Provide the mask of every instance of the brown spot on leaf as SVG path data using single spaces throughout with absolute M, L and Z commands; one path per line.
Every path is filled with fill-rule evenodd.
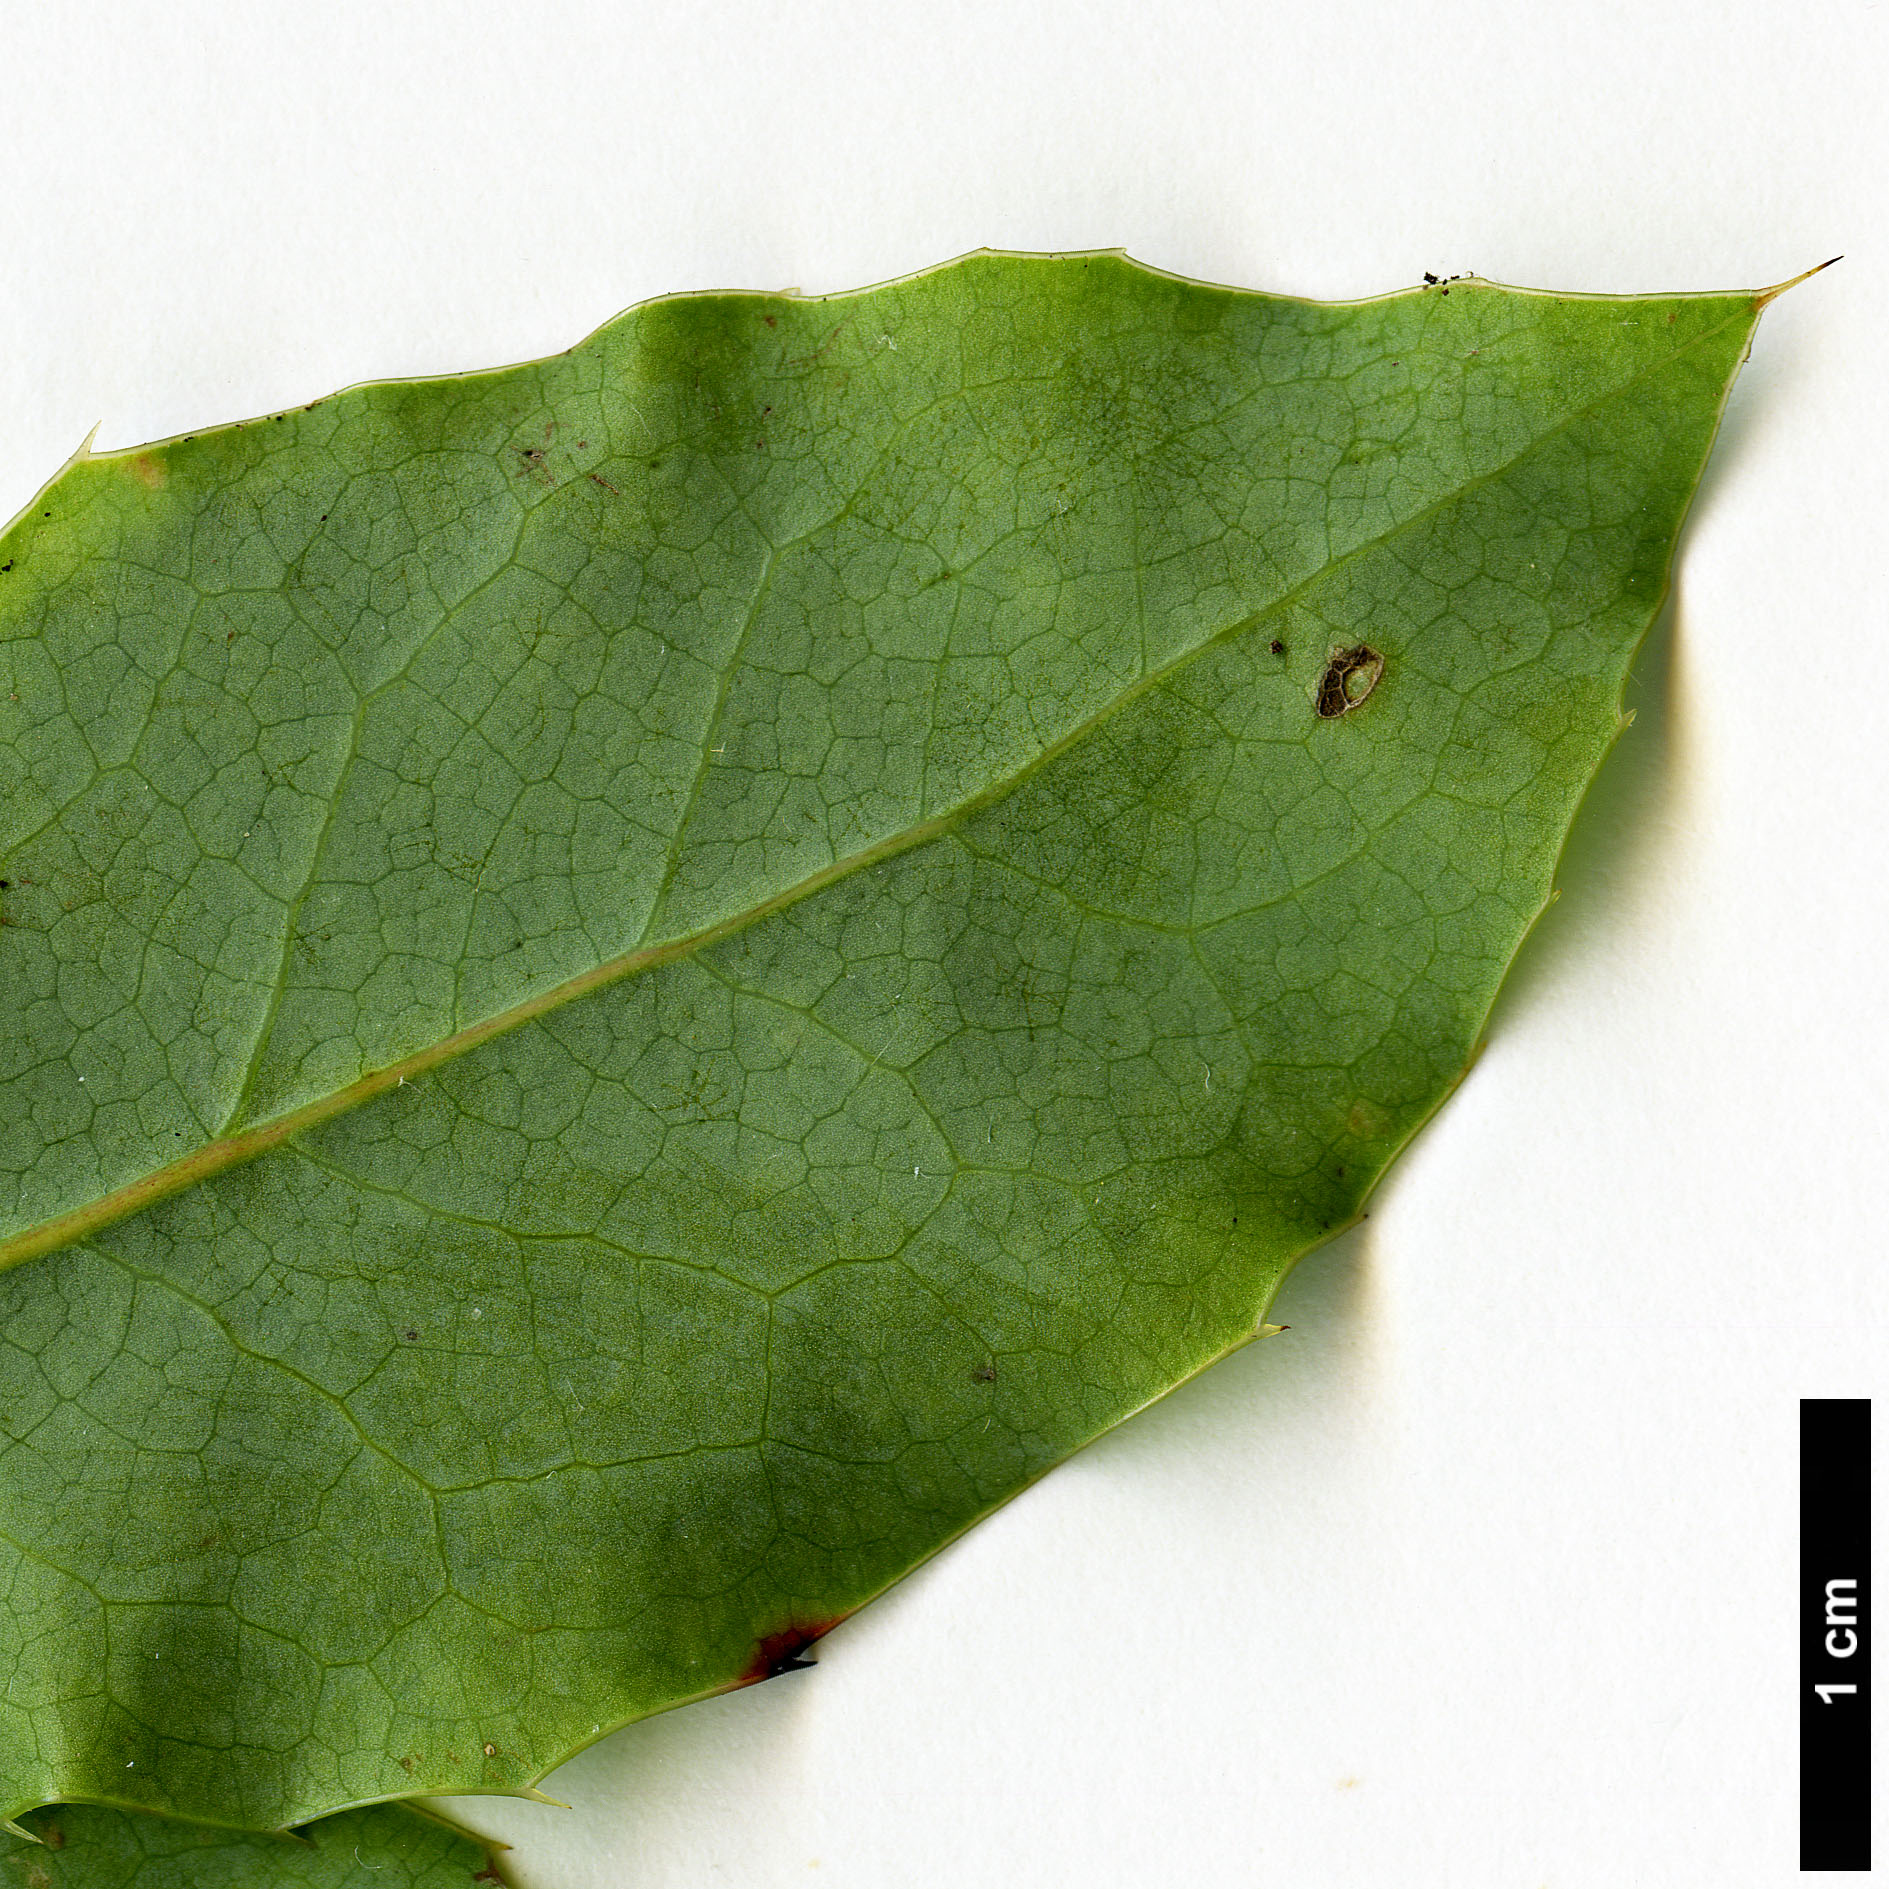
M 147 452 L 135 456 L 129 463 L 129 468 L 135 478 L 149 490 L 161 490 L 167 482 L 169 472 L 162 461 Z
M 973 1367 L 971 1375 L 975 1381 L 986 1383 L 995 1381 L 997 1373 L 994 1363 L 986 1362 Z
M 489 1759 L 497 1756 L 497 1748 L 495 1744 L 488 1741 L 482 1745 L 483 1755 Z
M 754 1657 L 736 1682 L 737 1687 L 757 1684 L 787 1672 L 811 1667 L 815 1662 L 801 1656 L 846 1617 L 844 1613 L 820 1621 L 789 1627 L 763 1637 L 758 1641 Z
M 47 1848 L 57 1851 L 64 1848 L 67 1840 L 61 1825 L 56 1822 L 48 1822 L 40 1831 L 40 1838 Z
M 1320 717 L 1330 719 L 1345 715 L 1363 704 L 1373 692 L 1381 679 L 1385 665 L 1384 656 L 1367 645 L 1359 644 L 1332 652 L 1319 682 L 1315 709 Z

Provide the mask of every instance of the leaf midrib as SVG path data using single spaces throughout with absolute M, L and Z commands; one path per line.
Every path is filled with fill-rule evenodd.
M 1054 760 L 1198 659 L 1275 617 L 1341 570 L 1513 470 L 1557 436 L 1722 334 L 1749 314 L 1741 309 L 1557 421 L 1502 464 L 1482 472 L 1330 561 L 1267 604 L 1214 632 L 1138 679 L 1014 772 L 948 810 L 828 865 L 759 903 L 689 934 L 621 954 L 282 1115 L 207 1143 L 194 1152 L 0 1242 L 0 1271 L 42 1257 L 228 1170 L 546 1014 L 618 982 L 695 954 L 845 879 L 946 835 L 981 811 L 1008 798 Z

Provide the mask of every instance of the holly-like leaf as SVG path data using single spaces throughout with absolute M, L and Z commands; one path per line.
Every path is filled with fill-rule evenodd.
M 260 1834 L 217 1829 L 89 1804 L 32 1813 L 24 1821 L 29 1838 L 0 1831 L 0 1889 L 473 1889 L 480 1884 L 504 1885 L 509 1879 L 493 1846 L 430 1813 L 391 1803 L 343 1813 L 296 1833 Z
M 1352 1219 L 1385 1165 L 1458 1079 L 1619 718 L 1619 696 L 1763 295 L 1565 298 L 1467 282 L 1330 307 L 1172 280 L 1118 256 L 982 256 L 854 296 L 683 296 L 636 309 L 563 357 L 494 374 L 363 388 L 261 421 L 73 463 L 0 541 L 0 1235 L 4 1240 L 0 1800 L 106 1800 L 264 1830 L 403 1792 L 519 1789 L 613 1725 L 781 1669 L 826 1628 L 1078 1446 L 1251 1336 L 1292 1261 Z

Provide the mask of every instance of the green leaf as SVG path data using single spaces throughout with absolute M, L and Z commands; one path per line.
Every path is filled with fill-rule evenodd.
M 0 1831 L 0 1889 L 469 1889 L 476 1883 L 502 1884 L 508 1880 L 490 1845 L 432 1814 L 396 1804 L 345 1812 L 297 1833 L 266 1835 L 208 1828 L 94 1805 L 77 1804 L 29 1815 L 30 1840 Z
M 1385 1165 L 1460 1077 L 1597 764 L 1762 295 L 1564 298 L 1469 281 L 1337 307 L 1183 283 L 1119 258 L 979 256 L 860 295 L 678 297 L 635 309 L 565 356 L 493 374 L 360 388 L 303 410 L 69 466 L 1 542 L 0 1253 L 4 1258 L 0 1800 L 105 1799 L 261 1830 L 408 1791 L 518 1790 L 613 1725 L 767 1673 L 1077 1446 L 1251 1337 L 1292 1261 L 1354 1217 Z

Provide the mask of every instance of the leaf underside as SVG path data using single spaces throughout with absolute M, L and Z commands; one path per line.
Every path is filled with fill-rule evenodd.
M 564 356 L 491 374 L 358 388 L 293 413 L 71 464 L 0 540 L 0 1563 L 0 1809 L 85 1800 L 261 1832 L 406 1793 L 521 1789 L 612 1726 L 766 1673 L 1053 1463 L 1251 1335 L 1292 1261 L 1352 1218 L 1387 1162 L 1460 1076 L 1618 718 L 1625 668 L 1662 599 L 1675 537 L 1763 297 L 1563 298 L 1470 282 L 1326 306 L 1175 281 L 1116 256 L 978 256 L 862 294 L 681 296 L 634 309 Z
M 268 1835 L 217 1829 L 82 1803 L 28 1814 L 23 1823 L 28 1838 L 0 1831 L 0 1889 L 390 1889 L 467 1889 L 478 1883 L 503 1885 L 511 1881 L 494 1847 L 426 1811 L 385 1803 L 326 1817 L 305 1833 Z

